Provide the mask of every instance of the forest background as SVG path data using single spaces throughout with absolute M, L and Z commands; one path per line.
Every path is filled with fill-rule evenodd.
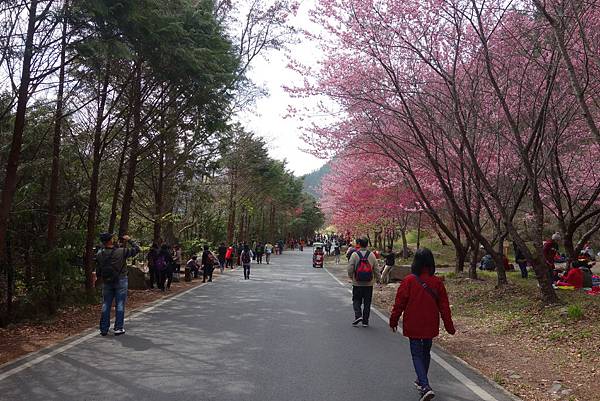
M 298 8 L 294 1 L 259 1 L 239 2 L 202 0 L 30 0 L 7 0 L 0 2 L 0 167 L 0 326 L 37 314 L 52 315 L 60 306 L 96 299 L 93 278 L 95 248 L 99 232 L 133 235 L 147 248 L 152 242 L 182 245 L 186 253 L 196 252 L 202 244 L 238 241 L 271 241 L 307 235 L 320 226 L 323 218 L 313 198 L 303 192 L 302 180 L 294 176 L 283 162 L 268 157 L 269 143 L 236 122 L 235 116 L 265 94 L 263 89 L 247 78 L 254 61 L 268 52 L 283 51 L 297 32 L 288 22 Z

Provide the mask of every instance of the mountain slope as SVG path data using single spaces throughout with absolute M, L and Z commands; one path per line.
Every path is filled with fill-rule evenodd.
M 302 177 L 304 181 L 304 191 L 312 195 L 317 199 L 320 199 L 322 195 L 320 189 L 322 180 L 326 174 L 327 174 L 331 171 L 331 167 L 329 162 L 319 169 Z

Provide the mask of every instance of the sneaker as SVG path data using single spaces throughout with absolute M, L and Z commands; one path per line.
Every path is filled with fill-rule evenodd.
M 435 395 L 434 391 L 430 388 L 426 388 L 421 390 L 421 396 L 420 401 L 428 401 L 432 400 L 435 396 Z
M 357 326 L 361 321 L 362 323 L 362 317 L 359 317 L 355 319 L 352 323 L 353 326 L 357 327 Z
M 108 332 L 100 332 L 100 335 L 103 336 L 103 337 L 108 335 Z
M 362 325 L 362 327 L 369 327 L 369 324 L 365 322 L 363 322 Z
M 115 329 L 114 331 L 114 335 L 117 336 L 125 334 L 125 330 L 122 328 L 120 329 Z

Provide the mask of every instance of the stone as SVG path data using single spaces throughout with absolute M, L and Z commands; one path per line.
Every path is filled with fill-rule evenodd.
M 128 288 L 136 290 L 143 290 L 148 288 L 146 280 L 146 274 L 140 269 L 136 267 L 132 266 L 128 266 Z
M 553 394 L 556 394 L 561 390 L 562 386 L 560 383 L 556 382 L 555 381 L 551 387 L 550 386 L 549 392 Z

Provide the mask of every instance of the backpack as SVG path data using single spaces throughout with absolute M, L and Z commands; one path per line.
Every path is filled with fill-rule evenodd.
M 358 266 L 355 271 L 355 275 L 356 281 L 361 282 L 369 282 L 373 280 L 373 268 L 367 259 L 370 255 L 370 251 L 367 250 L 363 256 L 359 251 L 355 251 L 360 258 Z
M 118 279 L 120 273 L 115 270 L 112 265 L 112 259 L 116 248 L 112 248 L 112 250 L 108 256 L 106 256 L 106 250 L 103 251 L 102 254 L 103 255 L 102 264 L 100 268 L 100 274 L 104 283 L 107 284 L 111 284 L 115 283 Z
M 160 254 L 155 260 L 155 269 L 159 271 L 161 271 L 165 270 L 166 266 L 166 260 L 164 255 Z
M 249 252 L 244 251 L 242 254 L 241 259 L 244 264 L 250 264 L 251 262 L 251 258 Z

